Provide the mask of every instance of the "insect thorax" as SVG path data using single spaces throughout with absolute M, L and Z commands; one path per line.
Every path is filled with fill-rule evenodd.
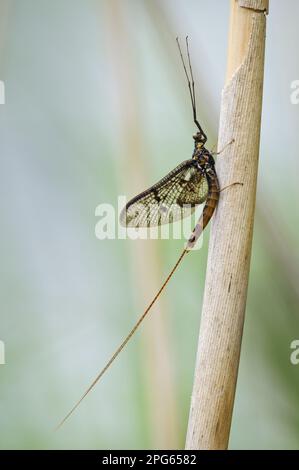
M 192 158 L 197 161 L 199 165 L 203 168 L 207 166 L 213 166 L 215 163 L 214 159 L 210 152 L 203 146 L 195 145 L 195 148 L 193 153 Z

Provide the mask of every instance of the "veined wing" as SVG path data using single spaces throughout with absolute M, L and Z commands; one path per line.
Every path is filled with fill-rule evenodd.
M 129 201 L 120 214 L 120 221 L 122 225 L 130 227 L 147 227 L 170 223 L 188 216 L 195 210 L 196 206 L 204 202 L 208 194 L 208 183 L 206 178 L 200 171 L 195 160 L 191 159 L 183 162 L 158 182 Z

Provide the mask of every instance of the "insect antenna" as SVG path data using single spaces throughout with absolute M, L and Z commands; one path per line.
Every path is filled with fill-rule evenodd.
M 146 309 L 135 324 L 129 333 L 111 357 L 106 364 L 93 381 L 81 397 L 75 404 L 73 407 L 58 425 L 55 430 L 58 430 L 72 414 L 83 400 L 99 381 L 115 360 L 121 352 L 138 328 L 149 312 L 153 306 L 168 283 L 174 273 L 181 262 L 183 258 L 188 251 L 187 249 L 184 249 L 177 261 L 164 282 L 157 293 L 152 300 Z
M 189 92 L 190 94 L 193 114 L 193 118 L 194 122 L 198 128 L 205 140 L 207 140 L 207 138 L 197 119 L 196 103 L 195 88 L 193 73 L 189 48 L 189 44 L 188 37 L 187 35 L 185 39 L 186 43 L 186 46 L 188 61 L 190 76 L 191 77 L 189 77 L 183 56 L 180 44 L 178 37 L 176 39 L 180 55 L 184 70 L 187 80 Z

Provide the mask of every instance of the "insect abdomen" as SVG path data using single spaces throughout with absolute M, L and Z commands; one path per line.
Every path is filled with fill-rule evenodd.
M 213 175 L 209 174 L 208 176 L 209 190 L 205 205 L 202 212 L 201 216 L 194 229 L 187 243 L 186 248 L 188 250 L 192 249 L 203 231 L 209 222 L 217 206 L 219 198 L 219 184 L 217 176 L 213 170 Z

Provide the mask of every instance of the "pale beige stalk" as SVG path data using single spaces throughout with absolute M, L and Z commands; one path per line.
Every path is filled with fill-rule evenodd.
M 240 182 L 244 185 L 235 185 L 221 193 L 219 204 L 212 222 L 208 261 L 197 357 L 186 445 L 186 449 L 226 449 L 228 445 L 238 370 L 248 283 L 254 216 L 259 149 L 263 83 L 266 18 L 265 12 L 268 8 L 268 2 L 264 0 L 231 0 L 231 14 L 229 36 L 227 80 L 222 97 L 219 136 L 219 149 L 232 139 L 236 141 L 218 157 L 217 168 L 221 188 L 235 182 Z

